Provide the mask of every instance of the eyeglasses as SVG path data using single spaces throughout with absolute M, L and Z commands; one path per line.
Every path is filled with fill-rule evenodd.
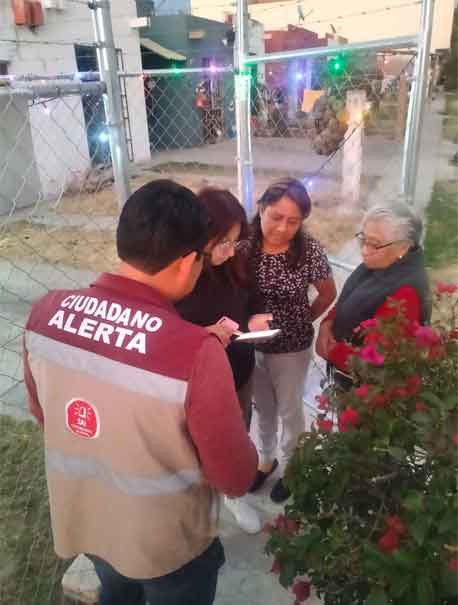
M 245 246 L 247 242 L 247 240 L 232 241 L 228 240 L 224 240 L 215 245 L 214 250 L 220 252 L 221 254 L 225 254 L 229 253 L 233 250 L 239 250 Z
M 365 246 L 370 250 L 377 251 L 388 247 L 397 243 L 403 242 L 405 240 L 395 240 L 391 242 L 384 244 L 376 244 L 371 242 L 366 239 L 363 232 L 358 232 L 355 236 L 361 248 Z

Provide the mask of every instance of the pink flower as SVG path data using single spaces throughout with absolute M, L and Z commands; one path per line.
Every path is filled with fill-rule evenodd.
M 450 294 L 454 293 L 458 291 L 458 284 L 449 284 L 442 282 L 438 282 L 436 285 L 436 292 L 439 294 Z
M 378 366 L 383 365 L 385 357 L 377 351 L 374 346 L 370 345 L 361 349 L 359 356 L 365 361 L 370 364 Z
M 320 395 L 315 397 L 316 401 L 319 403 L 318 408 L 322 410 L 327 410 L 329 406 L 329 398 L 325 395 Z
M 378 320 L 376 319 L 369 319 L 362 322 L 361 322 L 360 326 L 364 329 L 369 329 L 374 328 L 378 326 Z
M 421 348 L 429 348 L 440 343 L 440 337 L 438 333 L 434 329 L 429 326 L 419 326 L 416 330 L 414 334 L 416 341 L 417 346 Z
M 323 419 L 325 420 L 319 420 L 317 421 L 318 429 L 324 432 L 331 432 L 333 427 L 333 423 L 332 421 L 328 419 Z
M 358 426 L 360 422 L 360 416 L 358 412 L 350 406 L 349 406 L 340 414 L 338 423 L 340 432 L 347 432 L 349 427 L 353 427 L 353 428 Z
M 354 390 L 355 395 L 359 397 L 364 398 L 368 397 L 369 393 L 370 385 L 368 384 L 363 384 Z
M 453 435 L 452 440 L 453 444 L 458 446 L 458 433 L 457 433 Z
M 311 587 L 310 582 L 300 580 L 295 582 L 293 586 L 292 591 L 294 594 L 296 599 L 295 603 L 301 603 L 305 601 L 310 597 L 311 591 Z

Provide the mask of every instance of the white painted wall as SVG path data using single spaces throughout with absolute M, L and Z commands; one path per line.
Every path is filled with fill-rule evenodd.
M 92 43 L 94 39 L 91 12 L 84 4 L 64 1 L 64 10 L 45 9 L 45 24 L 32 32 L 28 27 L 15 27 L 10 0 L 0 0 L 0 40 L 12 40 L 16 42 L 0 42 L 0 57 L 7 54 L 10 74 L 27 74 L 52 75 L 77 71 L 74 44 Z M 43 192 L 57 193 L 61 187 L 74 179 L 74 173 L 87 171 L 90 164 L 82 106 L 79 97 L 70 97 L 47 104 L 51 112 L 47 116 L 40 106 L 29 113 L 32 136 Z M 113 0 L 112 5 L 113 28 L 116 47 L 123 49 L 125 67 L 127 71 L 141 71 L 141 60 L 138 31 L 130 28 L 129 20 L 136 17 L 136 5 L 134 0 Z M 142 161 L 150 158 L 146 112 L 143 96 L 143 84 L 139 77 L 128 81 L 127 90 L 135 161 Z

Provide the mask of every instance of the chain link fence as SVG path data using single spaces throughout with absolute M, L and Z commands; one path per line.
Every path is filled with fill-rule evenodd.
M 254 172 L 257 193 L 265 187 L 272 178 L 288 174 L 304 180 L 314 203 L 314 211 L 308 223 L 310 229 L 323 243 L 331 254 L 338 253 L 353 236 L 362 211 L 370 205 L 396 199 L 399 194 L 409 91 L 408 80 L 414 66 L 413 58 L 404 55 L 388 73 L 387 67 L 394 55 L 367 53 L 342 54 L 311 60 L 295 60 L 265 64 L 265 82 L 253 84 L 251 104 Z
M 102 270 L 114 271 L 117 261 L 114 235 L 121 201 L 116 195 L 110 149 L 110 126 L 106 106 L 106 88 L 96 72 L 79 71 L 76 75 L 0 76 L 0 332 L 0 583 L 1 605 L 45 605 L 61 602 L 60 583 L 65 566 L 54 556 L 42 455 L 41 433 L 29 417 L 22 376 L 22 331 L 32 303 L 51 289 L 85 286 Z M 321 241 L 328 253 L 349 261 L 333 266 L 339 290 L 350 272 L 355 256 L 351 240 L 365 206 L 397 197 L 399 188 L 413 55 L 367 52 L 308 59 L 299 58 L 263 64 L 262 69 L 251 69 L 251 140 L 254 164 L 254 199 L 258 199 L 274 178 L 292 176 L 304 180 L 315 206 L 306 228 Z M 237 194 L 239 187 L 237 172 L 237 135 L 234 75 L 231 68 L 169 69 L 129 73 L 119 64 L 121 115 L 129 160 L 129 183 L 132 190 L 155 178 L 171 178 L 196 191 L 208 185 L 222 186 Z M 305 401 L 311 418 L 315 411 L 314 398 L 325 375 L 324 364 L 315 358 L 307 380 Z M 96 49 L 85 45 L 79 56 L 92 65 Z

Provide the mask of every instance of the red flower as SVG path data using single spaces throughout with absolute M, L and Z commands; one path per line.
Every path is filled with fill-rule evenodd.
M 408 531 L 406 526 L 400 517 L 395 515 L 391 516 L 388 516 L 385 520 L 387 527 L 391 529 L 400 536 L 405 536 Z
M 445 357 L 447 353 L 445 348 L 442 344 L 438 344 L 431 347 L 428 354 L 428 359 L 432 361 L 435 360 L 441 359 Z
M 456 445 L 458 446 L 458 433 L 456 434 L 454 434 L 452 438 L 452 442 Z
M 366 398 L 367 397 L 369 393 L 370 385 L 368 384 L 363 384 L 354 390 L 355 395 L 362 398 Z
M 282 514 L 278 515 L 275 521 L 275 528 L 284 534 L 291 535 L 295 534 L 298 530 L 300 526 L 297 520 L 288 518 Z
M 263 527 L 263 532 L 270 534 L 272 534 L 274 530 L 275 532 L 276 527 L 271 523 L 266 523 Z
M 409 396 L 415 395 L 418 391 L 422 383 L 422 381 L 421 377 L 417 374 L 410 376 L 407 381 L 407 391 Z
M 329 405 L 329 398 L 325 395 L 318 395 L 320 396 L 316 396 L 315 398 L 319 405 L 318 404 L 318 408 L 324 410 L 328 409 Z
M 331 432 L 333 427 L 333 423 L 331 420 L 327 419 L 322 419 L 324 420 L 319 420 L 317 421 L 318 429 L 324 432 Z
M 428 408 L 427 407 L 422 401 L 417 401 L 415 405 L 416 411 L 419 412 L 423 412 L 427 411 Z
M 458 291 L 458 285 L 456 284 L 449 284 L 442 282 L 438 282 L 436 285 L 436 292 L 439 294 L 451 294 Z
M 379 393 L 373 397 L 371 401 L 371 405 L 376 408 L 383 408 L 389 403 L 389 399 L 388 395 L 385 395 L 381 393 Z
M 378 545 L 380 550 L 385 553 L 391 553 L 399 548 L 400 540 L 399 535 L 394 529 L 390 528 L 379 538 Z
M 377 351 L 374 346 L 370 345 L 361 349 L 359 356 L 365 361 L 370 364 L 377 366 L 383 365 L 384 361 L 384 356 Z
M 458 559 L 456 558 L 454 558 L 449 561 L 448 566 L 449 570 L 453 572 L 458 572 Z
M 449 332 L 449 338 L 452 340 L 458 340 L 458 330 L 453 330 Z
M 294 584 L 292 588 L 292 592 L 294 593 L 296 599 L 296 603 L 301 603 L 305 601 L 310 597 L 311 591 L 311 587 L 310 582 L 305 581 L 301 580 L 297 580 Z
M 407 397 L 409 396 L 409 392 L 407 388 L 403 387 L 398 387 L 393 390 L 393 396 L 402 397 Z
M 378 326 L 378 320 L 374 318 L 373 319 L 369 319 L 362 322 L 361 322 L 360 326 L 364 329 L 368 329 L 375 328 Z
M 355 427 L 359 425 L 360 421 L 360 417 L 359 413 L 350 406 L 348 406 L 340 415 L 338 425 L 339 423 L 339 428 L 340 432 L 347 432 L 349 426 Z
M 429 348 L 435 345 L 440 343 L 440 336 L 432 327 L 428 326 L 419 326 L 416 330 L 414 334 L 416 341 L 417 346 L 421 348 Z
M 275 558 L 272 565 L 270 572 L 270 573 L 279 574 L 281 570 L 281 567 L 279 562 L 278 559 Z

